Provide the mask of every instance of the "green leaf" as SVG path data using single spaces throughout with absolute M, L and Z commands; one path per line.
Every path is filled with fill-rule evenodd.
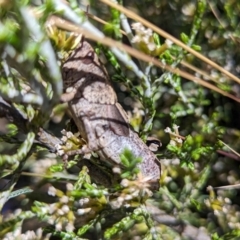
M 181 33 L 181 35 L 180 36 L 182 41 L 186 44 L 188 44 L 189 40 L 189 38 L 185 33 Z

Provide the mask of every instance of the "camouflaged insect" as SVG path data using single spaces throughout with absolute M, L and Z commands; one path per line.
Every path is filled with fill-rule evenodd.
M 117 164 L 121 165 L 120 155 L 125 149 L 129 149 L 137 157 L 141 157 L 142 161 L 138 166 L 142 175 L 152 185 L 158 186 L 160 175 L 160 163 L 156 157 L 141 139 L 129 126 L 126 113 L 118 102 L 116 94 L 110 83 L 108 75 L 105 68 L 100 62 L 96 53 L 88 42 L 82 38 L 81 42 L 62 65 L 62 74 L 64 85 L 64 95 L 63 99 L 68 102 L 72 117 L 82 137 L 86 140 L 86 144 L 80 150 L 67 152 L 67 155 L 80 154 L 84 154 L 92 152 L 96 152 L 102 161 L 107 161 L 113 164 Z

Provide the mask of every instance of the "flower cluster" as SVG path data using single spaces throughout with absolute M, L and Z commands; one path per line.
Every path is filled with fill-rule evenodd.
M 183 142 L 183 140 L 181 136 L 180 137 L 178 129 L 180 127 L 174 124 L 173 126 L 173 130 L 175 131 L 172 131 L 168 126 L 165 130 L 166 133 L 169 133 L 171 139 L 170 141 L 170 145 L 181 147 Z

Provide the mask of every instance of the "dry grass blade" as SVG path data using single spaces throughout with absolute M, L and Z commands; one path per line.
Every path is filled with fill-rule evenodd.
M 204 79 L 207 79 L 219 84 L 219 81 L 215 78 L 208 74 L 207 72 L 197 68 L 194 66 L 184 61 L 180 61 L 182 62 L 180 64 L 187 68 L 188 68 L 193 71 L 204 77 L 206 78 Z M 100 23 L 104 25 L 108 24 L 107 22 L 102 19 L 91 14 L 85 11 L 84 11 L 87 16 L 99 23 Z M 124 35 L 126 35 L 126 32 L 120 29 L 120 32 Z
M 200 69 L 199 69 L 192 65 L 184 61 L 180 61 L 182 62 L 180 64 L 187 68 L 188 68 L 205 77 L 206 79 L 211 80 L 216 83 L 219 83 L 217 79 L 213 77 L 206 72 Z M 99 23 L 100 23 L 104 25 L 108 24 L 107 22 L 102 19 L 91 14 L 85 11 L 84 11 L 87 16 Z M 126 35 L 126 32 L 120 29 L 120 32 L 124 35 Z
M 206 72 L 200 69 L 199 69 L 192 65 L 184 61 L 180 61 L 182 62 L 180 64 L 192 70 L 208 79 L 214 81 L 212 82 L 218 83 L 218 80 L 213 77 Z M 100 18 L 91 14 L 86 11 L 84 11 L 86 15 L 97 22 L 102 24 L 104 25 L 108 24 L 107 22 Z M 126 35 L 126 32 L 120 29 L 120 32 L 124 35 Z
M 207 79 L 219 84 L 219 81 L 215 78 L 210 75 L 206 72 L 184 61 L 180 61 L 182 62 L 180 64 L 187 68 L 188 68 L 193 71 L 206 78 Z
M 231 185 L 216 187 L 213 188 L 215 189 L 227 190 L 234 189 L 240 189 L 240 184 L 233 184 L 235 185 Z
M 225 25 L 223 21 L 221 20 L 219 11 L 217 10 L 216 6 L 209 1 L 208 2 L 209 6 L 212 12 L 219 23 L 223 29 L 225 29 Z M 236 41 L 231 34 L 230 37 L 232 40 L 232 41 L 236 42 Z
M 240 158 L 240 154 L 233 149 L 228 145 L 222 141 L 220 139 L 219 141 L 226 147 L 237 156 Z
M 94 41 L 100 42 L 104 45 L 112 47 L 116 47 L 125 51 L 132 56 L 138 59 L 142 60 L 146 62 L 150 62 L 156 66 L 169 71 L 182 77 L 195 82 L 203 86 L 221 94 L 234 100 L 240 103 L 240 99 L 234 96 L 203 80 L 197 77 L 186 72 L 180 70 L 180 69 L 169 66 L 162 63 L 156 59 L 146 54 L 142 53 L 135 49 L 116 41 L 112 40 L 111 38 L 105 37 L 100 37 L 95 35 L 89 31 L 78 26 L 68 21 L 52 15 L 51 22 L 54 23 L 58 28 L 62 29 L 80 34 L 82 34 L 86 37 Z
M 102 2 L 118 10 L 123 13 L 130 18 L 135 20 L 136 21 L 140 22 L 147 27 L 150 28 L 157 33 L 163 37 L 170 40 L 187 51 L 206 63 L 215 68 L 230 78 L 238 83 L 240 83 L 240 79 L 223 68 L 214 62 L 210 60 L 209 59 L 198 52 L 189 47 L 182 42 L 172 36 L 166 32 L 160 29 L 138 15 L 118 4 L 109 0 L 99 0 Z
M 89 17 L 97 22 L 102 24 L 105 25 L 109 24 L 109 23 L 98 17 L 94 15 L 89 13 L 86 11 L 83 12 Z M 120 29 L 119 31 L 124 35 L 126 35 L 125 31 L 124 31 Z

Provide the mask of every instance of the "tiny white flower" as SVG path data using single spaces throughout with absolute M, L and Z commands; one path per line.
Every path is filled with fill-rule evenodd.
M 51 218 L 49 220 L 48 218 L 48 223 L 52 225 L 54 224 L 54 220 L 55 219 Z
M 62 136 L 61 140 L 63 141 L 61 142 L 67 142 L 68 139 L 67 136 Z M 60 146 L 61 146 L 61 145 L 60 144 Z
M 60 199 L 60 202 L 64 203 L 68 203 L 69 199 L 68 197 L 64 195 L 64 197 L 63 195 Z
M 52 214 L 57 210 L 56 205 L 57 204 L 53 204 L 49 205 L 49 208 L 45 210 L 48 210 L 49 214 Z
M 69 132 L 66 133 L 67 138 L 69 138 L 73 137 L 73 133 L 69 131 Z
M 58 150 L 57 153 L 60 157 L 61 156 L 65 154 L 64 150 Z
M 84 198 L 79 200 L 79 205 L 82 206 L 87 203 L 89 202 L 89 198 Z
M 175 124 L 173 124 L 173 129 L 176 131 L 179 129 L 179 128 L 180 127 Z
M 148 28 L 147 30 L 146 28 L 145 35 L 146 35 L 150 37 L 151 37 L 153 33 L 152 30 L 153 29 Z
M 67 132 L 64 128 L 61 132 L 62 135 L 66 135 L 66 131 Z
M 53 186 L 50 186 L 48 190 L 48 195 L 53 196 L 55 196 L 57 191 Z
M 168 47 L 171 47 L 173 43 L 171 40 L 167 39 L 166 38 L 165 43 Z
M 78 215 L 83 215 L 91 211 L 91 208 L 86 208 L 84 209 L 78 209 L 77 212 Z
M 62 224 L 60 222 L 55 225 L 56 229 L 56 230 L 61 231 L 62 229 Z
M 153 43 L 148 43 L 148 48 L 150 51 L 154 51 L 156 49 L 156 45 Z
M 66 187 L 68 191 L 72 191 L 73 189 L 73 184 L 72 183 L 68 183 L 67 182 Z
M 129 180 L 125 179 L 124 178 L 121 182 L 121 185 L 124 187 L 128 187 L 129 185 Z
M 112 168 L 113 173 L 115 173 L 120 174 L 121 172 L 121 171 L 120 167 L 115 166 L 115 167 Z
M 127 200 L 127 201 L 132 199 L 133 197 L 130 195 L 125 195 L 125 200 Z
M 74 224 L 68 223 L 66 227 L 66 231 L 69 232 L 71 232 L 76 228 L 72 225 Z
M 164 131 L 167 133 L 171 133 L 171 130 L 168 126 Z
M 65 205 L 62 206 L 62 210 L 64 213 L 68 213 L 70 209 L 69 210 L 69 206 Z
M 176 142 L 182 144 L 183 142 L 184 141 L 180 138 L 176 138 Z
M 65 213 L 61 210 L 63 209 L 58 209 L 57 212 L 57 214 L 63 216 L 61 215 L 65 215 Z
M 131 42 L 133 43 L 137 43 L 141 42 L 141 39 L 139 35 L 135 35 L 132 39 Z
M 170 140 L 170 145 L 175 146 L 176 146 L 176 141 L 174 140 Z

